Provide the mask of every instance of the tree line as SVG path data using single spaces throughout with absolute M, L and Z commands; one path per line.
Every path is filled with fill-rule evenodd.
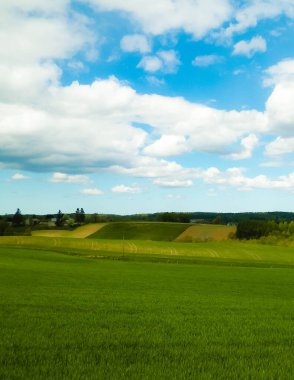
M 44 223 L 48 226 L 50 222 L 52 227 L 54 224 L 56 228 L 61 228 L 65 227 L 69 228 L 86 223 L 86 214 L 83 208 L 77 208 L 75 213 L 69 214 L 65 214 L 60 210 L 55 214 L 48 214 L 44 216 L 28 215 L 24 216 L 18 207 L 16 211 L 13 215 L 4 216 L 0 216 L 0 236 L 19 234 L 29 234 L 32 228 L 37 228 L 38 224 L 42 225 L 44 229 Z
M 280 238 L 288 238 L 294 235 L 294 221 L 278 221 L 270 220 L 272 221 L 252 220 L 245 220 L 238 223 L 236 233 L 236 237 L 239 239 L 259 239 L 263 237 L 272 236 Z

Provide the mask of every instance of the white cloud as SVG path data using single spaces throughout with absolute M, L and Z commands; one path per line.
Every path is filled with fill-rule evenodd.
M 112 192 L 117 193 L 124 193 L 135 194 L 141 192 L 141 189 L 139 187 L 135 186 L 129 186 L 121 185 L 117 185 L 112 188 Z
M 267 145 L 265 151 L 266 155 L 272 156 L 276 156 L 281 155 L 292 153 L 294 152 L 294 137 L 289 138 L 285 138 L 279 137 Z
M 192 180 L 186 180 L 168 179 L 158 178 L 153 181 L 153 183 L 159 186 L 164 187 L 177 187 L 175 188 L 184 187 L 189 187 L 193 185 L 193 184 Z
M 254 149 L 258 144 L 258 139 L 256 135 L 254 134 L 250 134 L 242 139 L 240 143 L 242 150 L 238 152 L 227 155 L 227 158 L 234 160 L 238 160 L 247 159 L 251 157 Z
M 55 172 L 50 179 L 50 182 L 59 183 L 65 183 L 78 184 L 82 184 L 91 182 L 88 176 L 82 175 L 70 175 L 65 173 Z
M 294 59 L 289 58 L 281 61 L 265 70 L 265 74 L 266 76 L 264 80 L 264 85 L 267 86 L 275 85 L 291 81 L 293 82 L 294 80 Z
M 89 172 L 119 164 L 127 165 L 138 160 L 141 150 L 145 148 L 148 154 L 165 156 L 178 154 L 185 151 L 198 151 L 224 154 L 229 146 L 251 133 L 262 133 L 266 127 L 266 119 L 262 113 L 255 111 L 222 111 L 178 98 L 155 95 L 138 95 L 131 87 L 113 78 L 106 80 L 98 80 L 89 85 L 81 85 L 76 82 L 68 86 L 51 86 L 47 92 L 37 99 L 34 107 L 23 105 L 0 104 L 0 137 L 3 148 L 0 153 L 0 160 L 13 161 L 18 157 L 19 169 L 48 170 L 60 172 L 76 170 L 80 167 Z M 154 141 L 146 148 L 148 133 L 139 127 L 134 127 L 132 123 L 148 124 L 159 137 L 158 142 Z M 167 147 L 163 146 L 163 142 L 168 142 Z
M 76 51 L 87 47 L 90 50 L 96 42 L 94 35 L 89 31 L 85 17 L 82 18 L 77 15 L 71 19 L 69 15 L 68 1 L 60 1 L 60 8 L 57 7 L 58 2 L 54 0 L 54 6 L 50 6 L 51 1 L 46 5 L 40 5 L 41 1 L 18 1 L 14 0 L 9 2 L 3 1 L 0 4 L 0 12 L 1 16 L 0 31 L 0 43 L 3 48 L 0 51 L 0 63 L 4 63 L 24 65 L 30 63 L 36 63 L 41 60 L 62 59 L 71 57 Z M 7 36 L 9 36 L 9 43 L 7 43 Z
M 180 135 L 162 135 L 159 140 L 156 141 L 152 144 L 146 147 L 144 150 L 145 153 L 152 156 L 162 157 L 179 155 L 184 153 L 188 151 L 188 148 L 185 137 Z
M 1 17 L 0 28 L 0 63 L 0 99 L 4 101 L 19 102 L 31 104 L 36 102 L 39 96 L 44 96 L 50 86 L 58 85 L 62 70 L 52 61 L 56 59 L 71 59 L 78 51 L 82 51 L 86 54 L 90 54 L 98 45 L 97 39 L 88 27 L 88 21 L 86 17 L 82 17 L 69 11 L 69 1 L 65 0 L 57 1 L 42 2 L 35 0 L 22 1 L 13 0 L 0 2 L 0 13 Z
M 20 173 L 14 173 L 16 174 L 12 175 L 10 179 L 13 181 L 19 181 L 31 179 L 31 177 L 29 176 L 24 175 Z
M 268 127 L 270 131 L 275 132 L 279 134 L 284 137 L 290 137 L 294 136 L 293 130 L 294 120 L 294 109 L 292 100 L 294 96 L 294 80 L 290 81 L 286 82 L 282 82 L 276 85 L 272 93 L 268 99 L 266 103 L 266 114 L 268 118 Z
M 90 196 L 98 196 L 103 195 L 103 191 L 99 190 L 101 189 L 93 188 L 86 188 L 84 189 L 83 189 L 79 192 L 82 194 Z
M 192 65 L 202 67 L 204 67 L 219 63 L 223 62 L 224 58 L 222 56 L 216 55 L 204 55 L 200 56 L 196 56 L 194 60 L 192 61 Z
M 120 45 L 122 50 L 126 52 L 134 52 L 147 53 L 151 51 L 151 47 L 146 37 L 146 36 L 138 34 L 134 34 L 132 35 L 125 35 L 121 40 Z
M 246 41 L 244 40 L 240 41 L 234 45 L 233 55 L 244 55 L 248 57 L 249 58 L 253 56 L 255 54 L 259 52 L 264 52 L 267 50 L 267 46 L 266 42 L 264 38 L 260 36 L 256 36 L 251 39 L 252 40 Z
M 127 12 L 142 28 L 144 32 L 156 35 L 161 35 L 168 32 L 176 30 L 182 30 L 192 35 L 196 38 L 200 38 L 204 36 L 212 30 L 221 26 L 224 22 L 228 20 L 232 12 L 232 8 L 229 0 L 200 1 L 182 0 L 163 0 L 155 2 L 143 0 L 82 0 L 91 4 L 99 10 L 112 11 L 118 11 Z
M 170 50 L 166 51 L 159 51 L 156 55 L 152 56 L 144 56 L 136 67 L 141 68 L 148 72 L 152 73 L 158 71 L 162 71 L 170 74 L 176 72 L 180 64 L 180 60 L 178 59 L 177 54 L 174 50 Z
M 203 170 L 199 173 L 198 178 L 202 178 L 205 183 L 226 186 L 231 186 L 235 187 L 240 190 L 267 189 L 276 189 L 294 191 L 294 173 L 290 173 L 285 176 L 280 176 L 274 179 L 272 179 L 264 175 L 260 175 L 251 178 L 244 175 L 244 170 L 239 168 L 230 168 L 223 172 L 218 169 L 214 167 L 212 167 L 206 170 Z
M 230 23 L 230 24 L 223 32 L 223 36 L 228 38 L 229 37 L 236 33 L 240 33 L 244 32 L 248 29 L 256 26 L 259 21 L 266 19 L 272 19 L 277 17 L 280 15 L 285 15 L 290 18 L 294 18 L 294 5 L 293 0 L 251 0 L 245 2 L 244 5 L 236 9 L 235 21 Z
M 151 85 L 156 86 L 161 86 L 165 84 L 165 83 L 164 79 L 157 78 L 156 76 L 150 75 L 146 77 L 146 79 Z
M 153 73 L 154 72 L 161 70 L 163 66 L 163 63 L 161 59 L 160 59 L 156 56 L 144 56 L 136 67 L 144 69 L 147 72 Z
M 162 60 L 163 64 L 163 68 L 166 73 L 175 73 L 177 70 L 181 62 L 180 61 L 178 58 L 177 53 L 173 50 L 166 50 L 164 51 L 159 51 L 157 54 L 158 57 Z
M 85 65 L 81 61 L 77 61 L 73 60 L 75 61 L 70 61 L 67 66 L 72 70 L 77 72 L 82 71 L 85 69 Z
M 125 167 L 117 165 L 112 167 L 112 171 L 115 173 L 124 174 L 136 177 L 142 177 L 151 179 L 154 181 L 160 181 L 155 184 L 161 184 L 165 183 L 167 187 L 176 184 L 186 185 L 190 185 L 191 178 L 195 178 L 200 174 L 199 169 L 187 169 L 175 162 L 166 161 L 166 160 L 147 157 L 140 157 L 135 164 L 130 167 Z

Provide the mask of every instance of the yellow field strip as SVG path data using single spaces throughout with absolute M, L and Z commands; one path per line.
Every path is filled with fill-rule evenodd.
M 216 225 L 201 224 L 197 224 L 187 228 L 187 229 L 176 238 L 176 241 L 181 242 L 186 242 L 209 241 L 220 241 L 227 240 L 230 236 L 230 235 L 234 234 L 236 230 L 236 226 Z
M 107 224 L 105 223 L 92 223 L 94 224 L 89 224 L 82 226 L 79 227 L 72 231 L 60 230 L 37 230 L 32 232 L 32 236 L 53 237 L 80 238 L 85 238 L 91 235 L 99 230 Z

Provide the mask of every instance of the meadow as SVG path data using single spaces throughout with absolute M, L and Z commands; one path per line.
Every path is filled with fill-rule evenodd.
M 293 268 L 268 268 L 222 265 L 199 265 L 170 263 L 96 259 L 39 249 L 1 246 L 0 250 L 1 300 L 0 378 L 5 379 L 203 379 L 289 379 L 294 372 L 293 349 Z
M 239 265 L 241 262 L 243 265 L 276 266 L 294 266 L 294 247 L 286 247 L 243 242 L 235 240 L 217 241 L 202 243 L 190 243 L 155 241 L 106 239 L 88 239 L 40 237 L 16 236 L 8 236 L 6 237 L 0 237 L 0 247 L 25 247 L 43 250 L 48 250 L 62 252 L 67 254 L 99 259 L 122 259 L 132 261 L 139 261 L 188 262 L 213 262 L 214 264 L 226 262 L 230 265 Z
M 294 334 L 293 315 L 294 287 L 294 248 L 228 240 L 193 243 L 174 241 L 164 241 L 85 238 L 97 227 L 95 234 L 102 231 L 107 225 L 77 229 L 74 237 L 42 236 L 14 236 L 0 237 L 0 324 L 0 379 L 213 379 L 290 379 L 294 371 L 293 338 Z M 176 226 L 174 230 L 159 228 L 159 234 L 165 238 L 175 235 L 181 229 Z M 133 228 L 136 238 L 147 235 Z

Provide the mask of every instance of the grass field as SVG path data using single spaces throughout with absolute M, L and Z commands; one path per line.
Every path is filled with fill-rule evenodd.
M 172 223 L 150 222 L 114 222 L 106 225 L 101 229 L 93 234 L 89 236 L 89 238 L 102 239 L 117 239 L 121 240 L 123 237 L 127 240 L 142 240 L 165 241 L 172 241 L 176 239 L 181 233 L 187 229 L 190 225 L 186 223 Z
M 236 227 L 234 226 L 219 225 L 203 224 L 197 224 L 189 227 L 178 236 L 175 240 L 181 242 L 190 242 L 213 241 L 220 241 L 229 239 L 236 231 Z
M 85 256 L 92 258 L 119 258 L 123 257 L 130 260 L 137 260 L 139 256 L 141 260 L 158 260 L 159 257 L 168 260 L 182 261 L 194 259 L 211 260 L 215 262 L 227 261 L 230 263 L 249 263 L 272 265 L 294 265 L 294 247 L 286 247 L 248 243 L 244 243 L 237 241 L 229 241 L 202 243 L 190 243 L 150 241 L 144 241 L 136 240 L 132 241 L 93 239 L 74 239 L 18 236 L 16 237 L 0 237 L 0 246 L 15 247 L 28 247 L 45 250 L 44 249 Z
M 32 236 L 54 237 L 58 237 L 77 238 L 85 238 L 92 234 L 96 232 L 100 229 L 105 226 L 105 223 L 91 223 L 93 224 L 88 224 L 81 226 L 77 228 L 72 231 L 62 230 L 38 230 L 32 231 Z
M 203 379 L 291 379 L 294 372 L 293 341 L 294 330 L 293 317 L 293 268 L 256 268 L 253 256 L 251 260 L 252 267 L 221 265 L 195 265 L 106 260 L 95 260 L 56 252 L 26 248 L 19 244 L 18 248 L 0 246 L 0 321 L 1 325 L 0 342 L 0 379 Z M 225 243 L 207 243 L 213 249 L 225 252 Z M 68 243 L 72 241 L 80 243 L 78 239 L 58 239 Z M 267 247 L 262 247 L 266 254 L 271 254 Z M 232 255 L 237 246 L 232 245 Z M 239 253 L 246 248 L 242 244 Z

